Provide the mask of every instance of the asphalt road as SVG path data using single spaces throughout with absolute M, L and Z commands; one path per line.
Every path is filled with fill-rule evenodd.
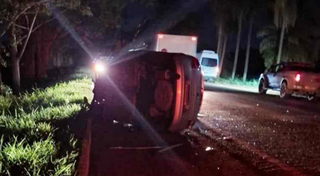
M 89 153 L 89 157 L 85 156 L 81 158 L 89 158 L 89 175 L 96 176 L 155 176 L 209 176 L 213 175 L 218 176 L 251 176 L 260 175 L 260 171 L 231 155 L 227 151 L 227 149 L 222 147 L 208 136 L 202 134 L 201 131 L 205 127 L 200 122 L 196 124 L 194 130 L 187 130 L 181 133 L 172 134 L 162 130 L 155 130 L 136 112 L 134 117 L 131 116 L 133 108 L 122 100 L 124 98 L 115 92 L 111 98 L 106 97 L 105 101 L 93 104 L 91 111 L 93 114 L 92 124 L 89 131 L 91 131 L 90 139 L 84 141 L 91 141 L 90 147 L 86 147 L 90 152 L 83 151 L 82 153 Z M 132 121 L 132 118 L 140 119 Z
M 309 102 L 305 99 L 297 98 L 292 98 L 285 100 L 273 95 L 260 95 L 253 92 L 255 91 L 245 92 L 245 88 L 234 88 L 230 87 L 226 88 L 208 82 L 205 86 L 206 89 L 200 118 L 199 133 L 207 136 L 215 141 L 221 147 L 225 149 L 232 155 L 236 157 L 241 161 L 269 175 L 309 175 L 320 176 L 320 106 L 319 102 Z
M 111 104 L 106 112 L 97 107 L 92 124 L 92 133 L 90 157 L 89 175 L 99 176 L 112 175 L 127 176 L 166 176 L 170 175 L 175 176 L 179 175 L 188 176 L 261 176 L 271 175 L 276 176 L 301 176 L 305 175 L 316 176 L 320 175 L 320 108 L 319 103 L 309 102 L 304 99 L 294 98 L 282 101 L 273 91 L 271 95 L 257 95 L 254 89 L 224 86 L 208 83 L 206 87 L 202 108 L 199 119 L 192 130 L 187 130 L 180 134 L 173 134 L 154 130 L 144 122 L 136 124 L 131 123 L 128 117 L 128 113 L 131 109 L 120 104 L 118 108 L 115 104 L 122 100 L 105 100 Z

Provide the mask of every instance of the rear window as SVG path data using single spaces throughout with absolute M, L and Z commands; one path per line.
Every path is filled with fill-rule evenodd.
M 215 67 L 219 64 L 218 63 L 217 59 L 209 58 L 202 58 L 202 60 L 201 65 L 209 67 Z

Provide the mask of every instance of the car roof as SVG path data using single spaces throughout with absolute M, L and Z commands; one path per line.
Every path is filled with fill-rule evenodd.
M 126 62 L 140 60 L 148 60 L 156 62 L 168 61 L 175 57 L 180 57 L 184 59 L 184 60 L 188 59 L 192 60 L 194 59 L 198 61 L 195 57 L 183 54 L 184 53 L 174 53 L 158 52 L 145 50 L 142 50 L 138 51 L 132 51 L 119 56 L 114 58 L 109 64 L 112 65 L 114 65 Z

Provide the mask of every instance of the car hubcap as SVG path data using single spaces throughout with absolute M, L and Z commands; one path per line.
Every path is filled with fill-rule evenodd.
M 308 95 L 308 97 L 307 97 L 309 101 L 312 101 L 315 97 L 315 95 Z
M 260 82 L 259 87 L 259 91 L 260 93 L 263 92 L 263 84 L 264 83 Z
M 281 87 L 281 89 L 280 93 L 281 97 L 284 97 L 286 94 L 286 86 L 284 83 Z

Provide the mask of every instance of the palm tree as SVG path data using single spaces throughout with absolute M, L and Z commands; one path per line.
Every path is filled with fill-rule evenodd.
M 224 62 L 225 58 L 226 51 L 228 39 L 228 36 L 224 36 L 224 38 L 223 45 L 221 58 L 220 61 L 221 59 L 219 67 L 220 68 L 219 77 L 221 75 Z
M 230 15 L 229 11 L 231 10 L 230 0 L 211 0 L 212 9 L 214 13 L 214 20 L 217 30 L 218 28 L 217 35 L 218 39 L 217 44 L 217 53 L 219 56 L 219 58 L 222 58 L 224 43 L 224 36 L 226 35 L 227 25 L 227 24 L 230 19 Z
M 248 68 L 250 55 L 251 44 L 252 32 L 253 25 L 255 16 L 255 12 L 252 12 L 249 25 L 248 40 L 247 45 L 246 56 L 245 65 L 243 77 L 243 81 L 244 83 L 247 79 Z
M 240 2 L 236 0 L 233 1 L 233 5 L 234 9 L 233 10 L 234 14 L 233 15 L 235 16 L 238 23 L 238 28 L 237 41 L 235 55 L 233 69 L 232 74 L 232 78 L 234 81 L 237 69 L 238 59 L 240 47 L 241 39 L 242 28 L 244 19 L 246 18 L 248 14 L 251 15 L 248 13 L 254 9 L 254 4 L 257 4 L 256 1 L 250 0 L 244 0 Z M 251 27 L 252 29 L 253 23 L 253 18 Z M 251 31 L 249 34 L 250 38 L 251 36 Z M 249 46 L 250 48 L 250 45 Z
M 281 28 L 280 39 L 278 49 L 277 59 L 277 63 L 280 63 L 283 50 L 283 45 L 285 34 L 289 27 L 293 27 L 295 24 L 297 16 L 297 7 L 296 0 L 275 0 L 274 9 L 274 23 L 277 28 Z
M 278 38 L 279 34 L 281 31 L 277 28 L 274 26 L 269 26 L 258 32 L 258 38 L 261 38 L 262 40 L 260 44 L 260 52 L 264 58 L 265 60 L 265 65 L 267 68 L 274 64 L 276 60 L 278 45 Z M 283 61 L 307 61 L 307 54 L 306 50 L 301 43 L 302 43 L 301 37 L 299 36 L 298 32 L 294 31 L 294 29 L 290 29 L 284 36 L 283 46 L 281 54 L 281 58 L 283 58 Z
M 235 78 L 235 74 L 236 74 L 238 59 L 240 46 L 241 39 L 242 27 L 243 23 L 243 19 L 245 15 L 245 9 L 238 6 L 234 6 L 239 10 L 235 15 L 237 16 L 238 28 L 237 40 L 236 47 L 234 62 L 232 74 L 232 80 L 236 79 Z

